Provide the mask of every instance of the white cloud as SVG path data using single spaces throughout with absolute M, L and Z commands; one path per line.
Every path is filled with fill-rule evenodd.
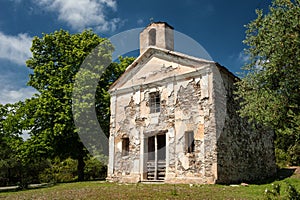
M 30 48 L 32 42 L 32 38 L 26 34 L 19 34 L 15 36 L 6 35 L 1 32 L 0 33 L 0 58 L 2 59 L 6 59 L 17 64 L 24 65 L 26 60 L 31 56 Z
M 71 0 L 35 0 L 36 3 L 42 7 L 40 8 L 50 11 L 54 12 L 58 12 L 58 19 L 65 22 L 69 25 L 74 29 L 80 31 L 86 28 L 94 28 L 98 31 L 106 32 L 107 31 L 114 31 L 120 21 L 120 18 L 107 19 L 105 11 L 109 8 L 116 12 L 117 8 L 116 0 L 75 0 L 77 1 Z
M 30 49 L 32 43 L 32 39 L 29 35 L 25 34 L 19 34 L 15 36 L 9 35 L 3 34 L 5 33 L 0 32 L 0 59 L 9 61 L 12 63 L 5 63 L 0 65 L 0 103 L 4 104 L 9 103 L 14 103 L 21 100 L 21 101 L 31 97 L 36 92 L 33 88 L 25 87 L 24 85 L 20 86 L 20 83 L 24 81 L 23 78 L 26 77 L 26 71 L 24 66 L 27 59 L 32 56 Z
M 238 58 L 238 62 L 241 62 L 239 63 L 244 64 L 248 62 L 249 60 L 249 55 L 247 55 L 243 52 L 245 51 L 243 51 L 239 53 Z
M 243 67 L 245 64 L 249 64 L 250 60 L 250 56 L 244 53 L 245 52 L 240 52 L 237 59 L 238 63 L 240 63 Z M 269 63 L 269 60 L 263 60 L 257 59 L 259 60 L 256 60 L 254 67 L 255 69 L 260 71 L 263 70 L 263 66 L 262 65 L 266 63 Z
M 13 90 L 5 88 L 0 89 L 0 95 L 1 93 L 0 99 L 0 103 L 3 104 L 10 103 L 14 103 L 19 101 L 23 101 L 27 98 L 31 98 L 33 95 L 37 93 L 38 92 L 34 89 L 30 87 L 23 87 L 25 88 L 20 88 L 16 90 Z

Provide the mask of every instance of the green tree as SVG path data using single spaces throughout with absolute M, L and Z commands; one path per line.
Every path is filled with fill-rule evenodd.
M 18 107 L 18 103 L 14 105 L 12 104 L 8 104 L 4 105 L 0 104 L 0 147 L 1 145 L 0 152 L 0 185 L 3 186 L 16 183 L 16 182 L 20 181 L 20 163 L 18 157 L 18 148 L 23 142 L 21 138 L 18 133 L 10 132 L 7 129 L 7 120 L 10 115 L 16 112 L 16 108 Z
M 1 145 L 0 152 L 0 186 L 4 186 L 8 184 L 9 182 L 11 171 L 11 163 L 10 156 L 11 148 L 8 141 L 7 140 L 7 136 L 4 131 L 4 128 L 3 123 L 5 119 L 7 116 L 8 111 L 6 107 L 4 105 L 0 104 L 0 147 Z
M 114 62 L 109 65 L 107 69 L 101 77 L 101 78 L 97 87 L 96 94 L 95 99 L 96 97 L 96 101 L 95 108 L 96 106 L 97 117 L 103 131 L 106 135 L 108 138 L 109 134 L 110 110 L 110 96 L 108 92 L 110 86 L 122 75 L 125 70 L 135 59 L 134 57 L 118 57 L 118 62 Z
M 102 42 L 109 43 L 107 39 L 101 38 L 90 31 L 85 31 L 78 34 L 71 34 L 63 29 L 50 34 L 44 34 L 42 38 L 34 37 L 31 49 L 32 53 L 32 57 L 26 62 L 27 66 L 33 70 L 33 74 L 31 75 L 28 84 L 36 89 L 39 93 L 36 98 L 27 103 L 26 109 L 30 109 L 33 105 L 35 109 L 32 114 L 34 123 L 34 128 L 30 131 L 31 136 L 32 146 L 35 147 L 41 146 L 43 150 L 41 153 L 51 157 L 59 156 L 63 158 L 71 157 L 78 160 L 78 180 L 84 180 L 84 158 L 87 153 L 76 131 L 73 119 L 72 110 L 72 92 L 75 76 L 84 60 L 87 55 Z M 111 44 L 108 48 L 103 50 L 110 54 L 112 50 Z
M 0 185 L 4 185 L 11 184 L 15 185 L 17 184 L 22 188 L 26 188 L 29 183 L 36 183 L 40 181 L 38 175 L 44 168 L 49 166 L 45 159 L 39 156 L 41 154 L 36 149 L 42 150 L 41 145 L 33 145 L 32 141 L 36 141 L 32 138 L 24 141 L 21 135 L 31 127 L 28 122 L 30 118 L 27 116 L 29 109 L 26 114 L 25 109 L 25 102 L 18 102 L 13 104 L 7 104 L 3 106 L 1 104 L 0 114 L 1 118 L 0 123 L 0 142 L 1 146 L 0 153 Z
M 88 153 L 82 142 L 82 138 L 78 135 L 79 130 L 74 121 L 88 121 L 89 115 L 83 115 L 83 113 L 93 112 L 96 108 L 97 117 L 100 125 L 104 127 L 105 134 L 108 135 L 109 115 L 109 96 L 106 90 L 109 86 L 125 69 L 130 62 L 128 58 L 122 59 L 120 63 L 111 63 L 111 55 L 114 48 L 108 39 L 102 38 L 91 31 L 83 31 L 82 33 L 72 34 L 64 30 L 60 30 L 50 34 L 44 34 L 41 38 L 35 37 L 31 46 L 32 56 L 26 63 L 29 68 L 33 70 L 28 84 L 36 89 L 39 93 L 33 98 L 26 101 L 21 112 L 25 115 L 18 119 L 25 120 L 24 124 L 30 132 L 31 138 L 27 141 L 29 154 L 35 154 L 42 157 L 54 158 L 58 155 L 61 159 L 65 159 L 69 157 L 77 160 L 78 180 L 84 180 L 84 169 L 85 165 L 84 160 Z M 92 124 L 86 124 L 85 132 L 90 133 Z M 74 100 L 74 93 L 83 95 Z M 73 107 L 80 108 L 74 111 Z
M 276 145 L 282 152 L 289 151 L 289 158 L 290 164 L 300 164 L 299 156 L 300 154 L 299 144 L 300 138 L 300 70 L 300 0 L 274 0 L 272 4 L 269 8 L 269 12 L 264 14 L 262 10 L 257 10 L 257 18 L 247 25 L 246 38 L 244 43 L 250 47 L 246 51 L 249 57 L 249 62 L 244 66 L 245 74 L 241 81 L 237 82 L 237 93 L 241 99 L 241 108 L 240 112 L 241 116 L 246 117 L 251 121 L 256 121 L 274 129 L 277 137 Z

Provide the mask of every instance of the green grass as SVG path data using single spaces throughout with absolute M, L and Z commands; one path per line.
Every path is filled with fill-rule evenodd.
M 51 187 L 13 192 L 6 192 L 0 193 L 0 199 L 11 199 L 15 200 L 22 199 L 39 199 L 43 200 L 54 199 L 86 199 L 90 200 L 97 199 L 112 199 L 110 200 L 119 199 L 265 199 L 264 191 L 268 188 L 269 190 L 273 189 L 271 184 L 240 186 L 235 187 L 222 185 L 192 185 L 194 186 L 179 184 L 181 185 L 165 184 L 125 184 L 111 183 L 96 181 L 92 182 L 83 182 L 71 183 L 57 184 Z M 280 181 L 276 181 L 272 184 L 281 184 L 283 193 L 281 197 L 286 197 L 286 191 L 285 193 L 286 186 L 285 181 L 294 185 L 299 191 L 300 185 L 300 181 L 299 177 L 293 177 Z

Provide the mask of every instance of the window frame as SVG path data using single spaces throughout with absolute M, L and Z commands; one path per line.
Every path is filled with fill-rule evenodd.
M 160 94 L 157 90 L 156 92 L 153 92 L 149 93 L 149 101 L 150 113 L 159 113 L 161 109 Z

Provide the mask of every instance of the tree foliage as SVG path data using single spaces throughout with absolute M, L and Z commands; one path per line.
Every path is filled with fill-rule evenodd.
M 7 106 L 0 104 L 0 147 L 1 145 L 0 152 L 0 186 L 4 186 L 9 184 L 10 180 L 14 179 L 13 175 L 11 174 L 15 173 L 16 169 L 18 165 L 17 160 L 14 155 L 13 152 L 14 148 L 13 150 L 12 144 L 13 138 L 10 138 L 8 134 L 5 132 L 4 127 L 4 122 L 7 117 L 8 113 L 8 109 Z
M 300 46 L 300 0 L 274 0 L 272 4 L 269 8 L 269 12 L 264 14 L 262 10 L 256 10 L 257 18 L 247 25 L 246 38 L 244 43 L 250 47 L 246 51 L 249 57 L 249 62 L 243 67 L 246 73 L 242 80 L 237 85 L 238 90 L 237 93 L 242 100 L 240 113 L 242 117 L 246 117 L 251 121 L 256 121 L 272 128 L 276 131 L 277 137 L 277 147 L 281 147 L 284 152 L 293 147 L 294 154 L 300 151 L 299 147 L 300 135 Z M 300 164 L 299 157 L 294 159 L 294 164 Z
M 22 187 L 26 187 L 27 183 L 38 182 L 40 172 L 50 170 L 49 166 L 56 166 L 51 162 L 56 159 L 61 160 L 76 159 L 78 176 L 72 175 L 72 179 L 84 180 L 84 170 L 87 178 L 94 178 L 105 171 L 103 159 L 97 162 L 89 155 L 78 134 L 79 130 L 74 121 L 90 122 L 87 114 L 91 111 L 95 114 L 96 124 L 100 123 L 105 135 L 109 136 L 110 99 L 108 88 L 124 71 L 135 58 L 119 58 L 119 62 L 112 62 L 111 57 L 114 48 L 108 39 L 100 37 L 91 31 L 85 31 L 71 35 L 68 31 L 60 30 L 33 39 L 31 50 L 33 55 L 26 63 L 29 68 L 33 70 L 28 85 L 34 87 L 38 92 L 33 98 L 13 104 L 0 105 L 0 142 L 1 146 L 0 153 L 0 186 L 19 182 Z M 87 123 L 84 130 L 89 135 L 91 135 L 91 124 Z M 22 140 L 21 135 L 27 132 L 30 136 L 26 141 Z M 77 91 L 81 98 L 73 98 Z M 74 112 L 75 104 L 79 109 Z M 99 173 L 94 172 L 100 167 Z M 100 155 L 98 157 L 104 158 L 106 156 Z M 57 176 L 64 176 L 58 172 Z M 86 164 L 88 168 L 83 170 Z M 99 144 L 100 141 L 93 141 Z
M 32 124 L 31 131 L 30 130 L 32 147 L 36 147 L 41 146 L 40 150 L 42 154 L 48 154 L 47 156 L 55 157 L 57 155 L 61 157 L 71 157 L 78 159 L 79 171 L 79 179 L 83 180 L 83 169 L 84 165 L 83 160 L 87 153 L 84 149 L 76 132 L 72 115 L 72 103 L 71 99 L 72 91 L 72 85 L 74 82 L 74 78 L 79 69 L 81 64 L 85 58 L 100 42 L 105 40 L 90 31 L 85 31 L 80 34 L 71 34 L 63 29 L 50 34 L 44 34 L 42 38 L 34 37 L 31 48 L 32 56 L 26 63 L 29 68 L 33 70 L 33 74 L 31 74 L 28 84 L 36 89 L 39 93 L 36 97 L 27 102 L 25 112 L 33 108 L 29 114 Z
M 7 118 L 10 112 L 14 108 L 10 108 L 9 105 L 4 105 L 0 104 L 0 147 L 1 145 L 0 152 L 0 186 L 4 186 L 10 184 L 13 180 L 18 181 L 18 172 L 19 164 L 17 156 L 16 148 L 21 142 L 20 138 L 19 138 L 15 135 L 8 134 L 6 130 L 5 121 Z
M 129 65 L 133 62 L 135 58 L 131 57 L 119 57 L 119 61 L 111 63 L 101 77 L 101 78 L 97 87 L 96 94 L 95 99 L 96 97 L 96 101 L 95 108 L 96 106 L 97 117 L 103 131 L 106 135 L 108 138 L 109 134 L 110 110 L 110 96 L 108 92 L 109 87 L 112 85 L 114 81 L 118 79 Z
M 78 135 L 78 130 L 74 123 L 74 119 L 80 120 L 72 111 L 72 106 L 80 104 L 81 112 L 86 109 L 95 110 L 96 107 L 99 122 L 104 128 L 107 134 L 109 122 L 109 99 L 107 89 L 112 82 L 125 70 L 125 64 L 129 59 L 121 59 L 121 63 L 108 65 L 111 63 L 111 55 L 114 48 L 108 39 L 102 38 L 91 31 L 84 31 L 81 33 L 71 34 L 67 31 L 61 30 L 50 34 L 44 34 L 42 38 L 34 37 L 31 49 L 33 55 L 26 63 L 29 68 L 33 70 L 28 84 L 36 89 L 39 93 L 33 98 L 27 101 L 22 112 L 25 113 L 27 124 L 31 134 L 29 149 L 34 150 L 31 152 L 40 152 L 40 156 L 49 157 L 53 158 L 58 156 L 62 159 L 70 157 L 78 160 L 78 179 L 83 181 L 84 173 L 84 159 L 88 154 Z M 75 102 L 72 95 L 75 86 L 77 91 L 90 91 L 86 88 L 93 87 L 97 88 L 97 93 L 86 93 L 80 97 L 81 102 Z M 89 85 L 92 81 L 96 81 L 96 86 Z M 80 85 L 73 86 L 76 81 L 80 83 Z M 83 76 L 77 76 L 81 70 Z
M 14 185 L 18 184 L 22 188 L 27 187 L 28 183 L 38 182 L 38 173 L 46 167 L 47 167 L 47 163 L 44 162 L 44 159 L 35 156 L 36 154 L 32 153 L 28 147 L 32 147 L 29 140 L 25 142 L 21 136 L 24 127 L 26 127 L 24 123 L 26 120 L 23 119 L 24 116 L 21 111 L 24 105 L 24 102 L 18 102 L 13 104 L 0 105 L 0 143 L 1 147 L 0 152 L 0 186 Z

